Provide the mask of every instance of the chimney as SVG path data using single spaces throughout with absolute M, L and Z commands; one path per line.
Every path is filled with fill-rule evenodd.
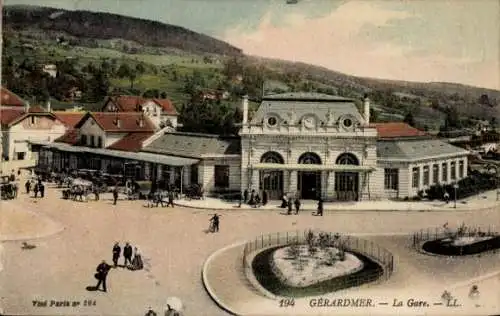
M 139 128 L 140 127 L 144 127 L 144 118 L 141 116 L 138 121 Z
M 47 102 L 46 108 L 47 112 L 49 112 L 50 114 L 51 110 L 51 104 L 50 100 L 48 101 Z
M 121 120 L 118 118 L 116 118 L 115 123 L 118 128 L 121 128 Z
M 28 113 L 30 108 L 30 103 L 29 102 L 25 102 L 25 112 Z
M 364 103 L 364 115 L 365 123 L 366 125 L 370 124 L 370 101 L 367 95 L 365 95 L 363 105 Z
M 246 95 L 244 96 L 243 97 L 243 104 L 242 102 L 243 110 L 242 108 L 243 114 L 243 120 L 242 125 L 247 125 L 248 121 L 248 96 Z

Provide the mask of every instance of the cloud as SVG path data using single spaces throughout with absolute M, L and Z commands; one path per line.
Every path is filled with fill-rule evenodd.
M 427 36 L 420 34 L 425 30 L 414 27 L 417 20 L 421 28 L 428 17 L 429 6 L 424 10 L 410 10 L 398 7 L 392 8 L 385 4 L 393 1 L 384 1 L 382 6 L 377 1 L 363 2 L 345 2 L 329 14 L 318 18 L 309 18 L 297 12 L 289 18 L 286 26 L 272 25 L 269 21 L 272 17 L 272 12 L 268 11 L 255 31 L 242 32 L 237 28 L 228 31 L 224 34 L 223 39 L 243 49 L 248 54 L 312 63 L 350 74 L 399 80 L 422 81 L 451 81 L 500 89 L 499 66 L 498 59 L 478 58 L 477 54 L 457 53 L 457 49 L 463 51 L 481 49 L 481 40 L 475 40 L 470 44 L 463 40 L 444 35 L 437 41 L 426 43 Z M 462 27 L 462 35 L 469 38 L 472 34 Z M 451 24 L 461 20 L 449 12 L 453 18 Z M 420 36 L 406 36 L 414 30 Z M 432 19 L 431 26 L 438 28 L 438 24 Z M 447 31 L 439 29 L 433 32 L 440 34 Z M 491 47 L 484 47 L 492 56 Z M 429 34 L 430 39 L 437 40 L 436 36 Z M 480 25 L 475 24 L 476 33 Z

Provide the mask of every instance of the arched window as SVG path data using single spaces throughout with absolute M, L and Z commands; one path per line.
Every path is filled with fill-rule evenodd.
M 343 153 L 337 158 L 336 163 L 336 164 L 343 165 L 359 165 L 359 161 L 355 155 L 350 153 Z
M 273 163 L 282 164 L 284 163 L 284 159 L 283 158 L 279 153 L 275 152 L 268 152 L 264 154 L 261 159 L 261 163 Z
M 299 158 L 298 163 L 301 164 L 321 164 L 321 160 L 319 156 L 317 154 L 310 152 L 309 152 L 302 154 Z

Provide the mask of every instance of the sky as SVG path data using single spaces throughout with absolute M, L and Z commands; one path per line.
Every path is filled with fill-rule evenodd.
M 300 0 L 294 5 L 286 4 L 286 0 L 4 0 L 4 5 L 19 4 L 34 4 L 76 10 L 102 11 L 149 19 L 185 27 L 223 40 L 242 49 L 246 54 L 311 63 L 351 75 L 389 79 L 428 82 L 454 82 L 500 90 L 500 0 L 386 0 L 380 1 Z

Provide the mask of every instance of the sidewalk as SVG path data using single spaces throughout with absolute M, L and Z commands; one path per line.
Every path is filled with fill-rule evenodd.
M 457 201 L 455 209 L 453 200 L 447 204 L 442 201 L 393 201 L 389 200 L 375 201 L 345 202 L 336 202 L 324 203 L 324 211 L 421 211 L 464 211 L 486 209 L 495 207 L 500 205 L 500 201 L 497 201 L 497 190 L 485 192 L 476 196 Z M 174 204 L 178 206 L 198 209 L 215 210 L 227 210 L 231 209 L 236 210 L 273 210 L 275 211 L 280 210 L 286 213 L 286 210 L 279 207 L 282 201 L 271 201 L 265 206 L 254 208 L 246 204 L 242 204 L 240 209 L 237 202 L 229 202 L 214 198 L 206 198 L 202 200 L 186 200 L 184 199 L 176 200 Z M 311 200 L 303 200 L 301 203 L 301 211 L 316 211 L 317 207 L 317 201 Z

